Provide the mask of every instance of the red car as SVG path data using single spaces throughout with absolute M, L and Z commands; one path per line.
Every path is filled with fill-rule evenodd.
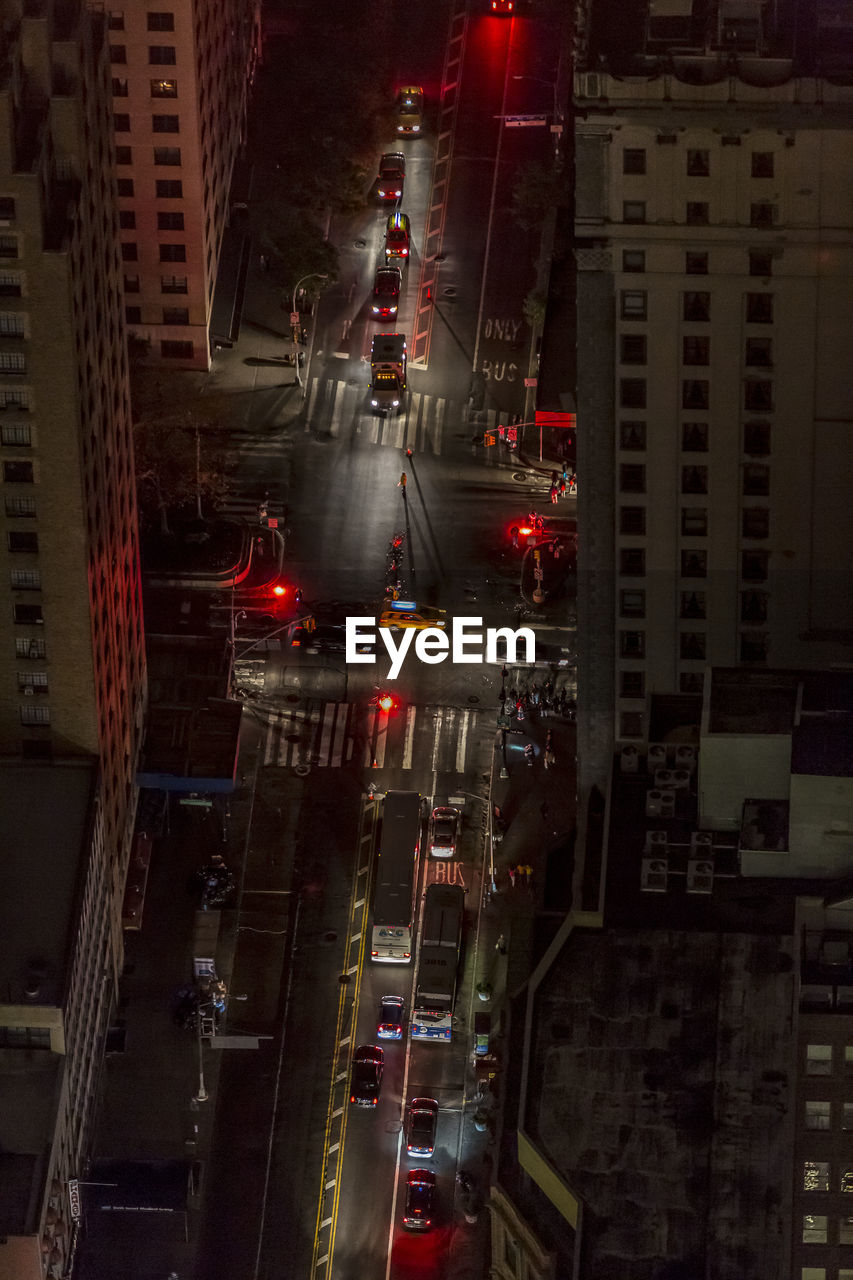
M 396 317 L 398 310 L 398 306 L 402 283 L 402 276 L 399 266 L 379 266 L 376 271 L 374 281 L 371 311 L 373 318 L 382 320 Z

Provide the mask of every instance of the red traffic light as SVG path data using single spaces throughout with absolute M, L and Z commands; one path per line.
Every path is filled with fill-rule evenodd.
M 389 693 L 380 693 L 377 698 L 377 706 L 384 712 L 389 713 L 397 707 L 396 699 Z

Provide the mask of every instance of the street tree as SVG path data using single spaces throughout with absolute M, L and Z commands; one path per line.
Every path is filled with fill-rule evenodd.
M 569 199 L 565 176 L 561 166 L 553 161 L 532 161 L 521 168 L 512 195 L 512 216 L 517 225 L 524 231 L 536 230 L 541 227 L 550 208 L 565 208 Z

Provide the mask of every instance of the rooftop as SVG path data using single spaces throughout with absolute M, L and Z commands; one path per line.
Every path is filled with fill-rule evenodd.
M 86 858 L 96 772 L 95 764 L 84 759 L 63 764 L 27 766 L 8 764 L 0 766 L 0 980 L 4 1002 L 61 1005 L 64 997 L 71 933 L 75 925 L 75 902 Z M 38 993 L 25 997 L 26 988 Z

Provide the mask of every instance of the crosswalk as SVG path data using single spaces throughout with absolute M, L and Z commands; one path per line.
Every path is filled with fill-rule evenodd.
M 409 706 L 391 714 L 355 703 L 325 701 L 270 712 L 264 740 L 262 758 L 264 766 L 290 767 L 300 772 L 313 768 L 342 768 L 348 766 L 370 768 L 423 769 L 439 773 L 465 773 L 470 758 L 475 765 L 485 739 L 494 737 L 495 716 L 488 717 L 482 710 L 436 706 Z

